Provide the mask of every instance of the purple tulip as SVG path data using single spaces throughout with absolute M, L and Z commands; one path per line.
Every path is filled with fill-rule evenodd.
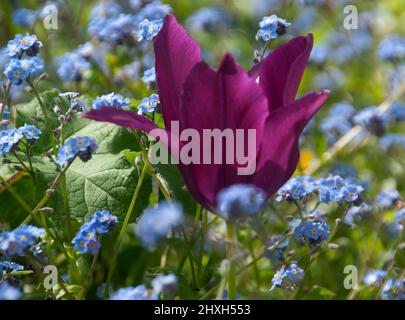
M 199 45 L 189 35 L 170 13 L 166 18 L 164 25 L 154 42 L 157 83 L 166 130 L 170 133 L 172 129 L 172 121 L 178 121 L 180 130 L 192 128 L 202 133 L 203 129 L 231 129 L 256 130 L 256 169 L 252 175 L 238 175 L 238 165 L 224 164 L 183 164 L 181 162 L 178 166 L 189 191 L 203 206 L 215 212 L 217 194 L 223 189 L 237 183 L 252 184 L 264 190 L 270 198 L 293 174 L 299 160 L 298 138 L 308 122 L 329 96 L 327 91 L 310 93 L 296 100 L 296 94 L 313 46 L 313 38 L 311 34 L 306 37 L 298 37 L 274 50 L 270 55 L 259 63 L 248 73 L 243 70 L 229 53 L 225 54 L 218 71 L 211 69 L 202 59 Z M 158 127 L 147 118 L 127 110 L 107 108 L 87 112 L 85 118 L 114 123 L 123 127 L 141 130 L 147 133 Z M 172 154 L 181 149 L 182 143 L 178 149 L 167 143 Z

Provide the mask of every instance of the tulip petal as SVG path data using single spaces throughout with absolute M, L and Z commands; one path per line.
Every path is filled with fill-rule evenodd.
M 154 123 L 147 118 L 143 116 L 137 114 L 131 111 L 121 109 L 119 108 L 103 107 L 96 110 L 94 109 L 84 114 L 82 117 L 102 122 L 107 122 L 111 123 L 116 124 L 122 127 L 144 131 L 144 132 L 148 133 L 154 129 L 158 128 Z
M 300 135 L 308 122 L 325 102 L 328 96 L 328 91 L 310 93 L 289 105 L 278 109 L 269 116 L 266 123 L 265 131 L 256 174 L 255 173 L 254 184 L 266 191 L 269 196 L 273 195 L 293 174 L 299 161 L 299 148 L 298 143 Z
M 260 77 L 259 81 L 268 99 L 270 111 L 273 111 L 282 106 L 288 105 L 294 101 L 307 63 L 313 46 L 313 37 L 311 33 L 306 37 L 300 36 L 277 48 L 266 58 L 252 68 L 249 74 L 254 78 Z
M 166 18 L 163 28 L 159 33 L 154 43 L 155 54 L 156 60 L 155 64 L 158 90 L 162 107 L 163 118 L 165 122 L 166 128 L 170 130 L 171 125 L 171 121 L 178 121 L 180 117 L 179 112 L 182 91 L 184 83 L 190 72 L 195 65 L 202 60 L 199 45 L 189 36 L 184 28 L 180 25 L 171 13 Z
M 204 136 L 204 129 L 218 129 L 222 131 L 230 128 L 234 134 L 236 129 L 244 129 L 245 137 L 245 152 L 247 152 L 247 129 L 256 129 L 256 151 L 260 146 L 263 133 L 265 120 L 268 115 L 267 101 L 262 90 L 235 61 L 231 55 L 226 54 L 217 73 L 205 63 L 201 62 L 195 66 L 185 84 L 182 107 L 183 122 L 186 128 L 194 128 L 200 133 L 200 137 Z M 212 155 L 210 164 L 194 164 L 190 165 L 198 189 L 213 206 L 218 191 L 235 183 L 248 182 L 251 177 L 238 175 L 237 171 L 238 165 L 225 164 L 226 147 L 224 142 L 221 151 L 222 159 L 221 164 L 213 164 L 214 160 Z M 201 156 L 206 152 L 207 145 L 201 147 Z M 213 151 L 215 146 L 211 145 Z

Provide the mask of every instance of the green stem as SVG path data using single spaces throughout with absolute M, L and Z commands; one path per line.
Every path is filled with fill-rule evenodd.
M 49 131 L 51 144 L 52 144 L 52 149 L 55 156 L 57 153 L 57 146 L 51 125 L 50 119 L 48 115 L 47 111 L 38 92 L 38 91 L 35 86 L 30 79 L 26 80 L 30 87 L 33 91 L 35 95 L 40 106 L 40 107 L 45 119 L 45 123 Z
M 134 192 L 132 198 L 130 205 L 128 209 L 121 229 L 114 248 L 113 258 L 112 258 L 108 275 L 107 279 L 107 283 L 104 292 L 104 297 L 106 297 L 108 293 L 112 278 L 116 265 L 118 253 L 119 249 L 131 217 L 137 199 L 148 167 L 144 165 L 136 187 Z
M 67 232 L 67 238 L 70 238 L 72 234 L 72 230 L 71 223 L 69 208 L 68 203 L 68 193 L 66 179 L 65 175 L 64 174 L 61 178 L 60 184 L 62 191 L 63 202 L 64 210 L 65 215 L 64 216 L 66 220 Z
M 228 265 L 227 279 L 228 287 L 228 296 L 229 300 L 236 300 L 236 267 L 233 255 L 234 253 L 234 246 L 236 235 L 236 230 L 235 225 L 231 222 L 227 220 L 227 228 L 226 232 L 227 238 L 226 250 Z
M 30 215 L 20 224 L 28 224 L 31 220 L 40 210 L 46 203 L 49 199 L 51 195 L 51 193 L 47 192 L 46 191 L 43 197 L 36 206 L 30 213 Z M 76 158 L 78 156 L 75 156 L 70 162 L 57 176 L 51 185 L 48 189 L 49 190 L 55 190 L 55 189 L 62 178 L 65 174 L 67 170 Z
M 97 260 L 98 259 L 100 250 L 98 250 L 96 254 L 94 256 L 87 276 L 80 291 L 77 296 L 77 300 L 80 300 L 85 297 L 85 295 L 87 291 L 87 289 L 95 269 Z

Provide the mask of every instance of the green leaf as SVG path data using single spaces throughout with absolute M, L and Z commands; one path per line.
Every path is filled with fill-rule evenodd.
M 104 154 L 95 154 L 91 160 L 85 163 L 77 160 L 71 165 L 66 174 L 67 185 L 69 197 L 68 204 L 71 217 L 79 219 L 83 219 L 98 210 L 108 210 L 119 218 L 119 222 L 123 222 L 127 210 L 139 178 L 137 169 L 128 163 L 128 162 L 122 155 Z M 143 209 L 148 205 L 151 188 L 150 180 L 146 178 L 144 181 L 135 205 L 135 211 L 138 216 Z M 132 215 L 132 222 L 136 215 Z
M 41 153 L 46 151 L 51 148 L 51 144 L 50 139 L 51 133 L 48 129 L 44 121 L 38 121 L 38 117 L 43 120 L 45 118 L 40 107 L 39 103 L 35 97 L 30 103 L 17 105 L 15 109 L 16 110 L 15 119 L 16 123 L 16 127 L 23 126 L 25 123 L 34 125 L 42 131 L 40 138 L 35 144 L 33 148 L 35 152 Z M 54 104 L 54 100 L 59 94 L 57 90 L 50 90 L 40 94 L 40 96 L 42 101 L 47 112 L 48 117 L 50 121 L 50 126 L 54 128 L 58 127 L 59 123 L 57 116 L 53 111 Z
M 335 297 L 335 293 L 325 288 L 317 286 L 313 286 L 309 292 L 303 296 L 303 299 L 306 300 L 329 300 L 334 298 Z

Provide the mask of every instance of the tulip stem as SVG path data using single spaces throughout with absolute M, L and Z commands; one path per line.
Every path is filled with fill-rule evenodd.
M 231 222 L 227 220 L 227 239 L 226 250 L 228 265 L 227 275 L 228 291 L 228 300 L 236 300 L 236 267 L 233 255 L 234 251 L 234 245 L 236 238 L 236 232 L 235 225 Z

